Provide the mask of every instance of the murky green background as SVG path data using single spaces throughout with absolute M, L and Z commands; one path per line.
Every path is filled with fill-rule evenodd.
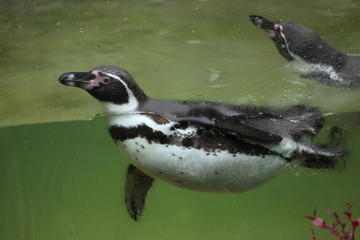
M 10 1 L 0 0 L 0 239 L 244 239 L 248 240 L 269 239 L 311 239 L 311 222 L 303 217 L 317 208 L 320 216 L 328 217 L 324 211 L 328 208 L 341 212 L 347 208 L 345 204 L 348 199 L 354 206 L 353 212 L 356 217 L 360 216 L 360 174 L 359 127 L 335 118 L 325 128 L 335 123 L 348 130 L 340 144 L 352 152 L 346 159 L 346 166 L 332 171 L 311 171 L 301 168 L 289 172 L 258 189 L 242 194 L 210 194 L 187 191 L 157 182 L 149 194 L 144 217 L 140 223 L 133 222 L 127 214 L 122 191 L 127 161 L 106 132 L 103 118 L 92 118 L 102 111 L 101 106 L 84 91 L 60 85 L 57 80 L 60 74 L 70 71 L 86 71 L 98 65 L 109 64 L 121 66 L 129 71 L 149 96 L 168 99 L 204 99 L 242 104 L 280 104 L 284 105 L 302 103 L 320 106 L 325 113 L 360 111 L 359 90 L 339 89 L 301 78 L 291 72 L 267 36 L 249 21 L 248 14 L 260 14 L 272 19 L 288 19 L 310 27 L 318 32 L 332 45 L 345 53 L 360 54 L 360 20 L 360 2 L 355 0 L 285 1 L 236 1 L 226 0 L 170 1 L 157 0 L 147 1 Z M 330 239 L 330 233 L 316 228 L 318 239 Z

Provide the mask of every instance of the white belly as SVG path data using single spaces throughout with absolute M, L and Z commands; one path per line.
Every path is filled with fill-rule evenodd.
M 279 156 L 271 155 L 263 156 L 240 154 L 232 154 L 227 151 L 209 152 L 202 149 L 189 148 L 173 145 L 164 145 L 153 142 L 149 143 L 145 138 L 138 137 L 118 143 L 132 156 L 131 163 L 153 178 L 162 180 L 176 186 L 183 188 L 199 191 L 222 192 L 239 192 L 246 191 L 261 185 L 266 182 L 276 177 L 289 167 L 289 164 Z
M 338 74 L 332 66 L 320 64 L 316 64 L 308 63 L 298 57 L 295 57 L 295 60 L 290 62 L 289 65 L 295 72 L 305 77 L 311 77 L 312 75 L 317 76 L 328 76 L 328 81 L 335 84 L 340 84 L 338 83 L 345 84 L 344 79 L 340 76 Z

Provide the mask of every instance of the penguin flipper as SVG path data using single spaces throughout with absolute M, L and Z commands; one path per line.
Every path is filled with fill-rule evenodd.
M 259 128 L 255 126 L 251 126 L 251 125 L 243 121 L 242 117 L 235 116 L 227 117 L 216 118 L 210 120 L 204 117 L 200 116 L 186 116 L 188 117 L 183 117 L 176 119 L 179 123 L 185 122 L 199 124 L 205 126 L 209 126 L 220 131 L 227 132 L 227 133 L 235 135 L 239 137 L 244 137 L 252 139 L 257 141 L 268 142 L 279 142 L 283 139 L 281 136 L 276 134 Z
M 229 118 L 217 119 L 215 122 L 215 127 L 224 131 L 231 132 L 229 133 L 233 133 L 236 135 L 247 137 L 258 141 L 267 142 L 279 142 L 283 139 L 282 138 L 281 136 L 271 132 L 263 130 L 259 128 L 252 126 L 249 124 L 245 122 L 239 121 L 238 117 L 227 117 Z
M 125 186 L 125 201 L 129 215 L 136 221 L 138 221 L 140 216 L 141 216 L 145 205 L 146 196 L 152 185 L 154 179 L 141 171 L 131 164 L 130 164 L 127 171 L 126 175 Z

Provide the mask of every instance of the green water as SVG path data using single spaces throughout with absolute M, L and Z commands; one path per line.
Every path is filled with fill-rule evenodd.
M 103 117 L 88 121 L 102 111 L 100 104 L 81 90 L 60 85 L 57 81 L 58 75 L 70 71 L 86 71 L 97 65 L 112 64 L 127 69 L 149 96 L 168 99 L 205 99 L 242 104 L 279 104 L 284 105 L 302 103 L 320 106 L 324 113 L 360 111 L 359 90 L 338 89 L 299 77 L 290 71 L 270 40 L 248 20 L 248 14 L 260 14 L 272 19 L 288 19 L 315 29 L 332 45 L 345 53 L 360 54 L 359 8 L 360 2 L 348 0 L 292 1 L 232 1 L 228 0 L 170 1 L 155 0 L 149 1 L 12 1 L 0 0 L 0 235 L 0 239 L 226 239 L 311 239 L 311 222 L 303 217 L 317 208 L 320 216 L 326 216 L 325 209 L 331 209 L 341 212 L 346 208 L 345 203 L 348 199 L 354 206 L 353 212 L 356 217 L 360 216 L 360 192 L 357 185 L 360 180 L 360 151 L 358 147 L 360 130 L 358 126 L 349 126 L 344 122 L 335 120 L 331 123 L 342 125 L 347 131 L 340 145 L 350 150 L 352 154 L 345 159 L 346 167 L 332 171 L 310 171 L 300 168 L 286 174 L 256 190 L 241 194 L 210 194 L 187 191 L 157 182 L 149 194 L 144 217 L 140 223 L 133 222 L 127 214 L 122 191 L 127 161 L 106 132 Z M 330 233 L 316 229 L 318 239 L 329 239 Z
M 97 118 L 93 121 L 81 121 L 21 126 L 17 127 L 1 128 L 0 175 L 0 231 L 1 239 L 230 239 L 310 239 L 311 222 L 303 217 L 311 213 L 315 207 L 321 216 L 326 216 L 325 210 L 329 208 L 340 212 L 346 209 L 345 201 L 349 200 L 354 204 L 354 215 L 360 216 L 360 194 L 358 188 L 360 163 L 358 159 L 360 152 L 356 149 L 357 143 L 351 140 L 360 134 L 360 128 L 348 135 L 343 144 L 350 149 L 354 149 L 353 156 L 346 159 L 346 167 L 335 171 L 309 171 L 300 168 L 289 172 L 269 183 L 255 190 L 241 194 L 211 194 L 188 191 L 157 182 L 149 193 L 145 212 L 141 221 L 137 224 L 128 216 L 124 202 L 123 187 L 127 161 L 106 133 L 103 118 Z M 319 239 L 329 239 L 329 233 L 318 231 Z

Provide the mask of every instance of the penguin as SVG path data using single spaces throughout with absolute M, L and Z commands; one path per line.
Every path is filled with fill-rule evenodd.
M 348 88 L 360 86 L 360 57 L 346 55 L 332 47 L 327 43 L 314 31 L 310 29 L 292 22 L 282 20 L 275 22 L 258 15 L 249 15 L 251 21 L 258 27 L 266 31 L 268 35 L 274 42 L 279 52 L 290 64 L 294 71 L 298 73 L 303 77 L 310 78 L 329 85 Z
M 93 68 L 87 72 L 70 72 L 62 74 L 58 80 L 62 85 L 82 88 L 103 104 L 108 130 L 115 143 L 129 154 L 130 165 L 126 173 L 125 188 L 125 201 L 129 214 L 135 221 L 139 220 L 144 208 L 146 196 L 155 179 L 160 180 L 181 188 L 197 191 L 235 193 L 251 190 L 275 178 L 288 169 L 300 166 L 311 168 L 332 168 L 339 157 L 344 155 L 345 149 L 313 146 L 311 142 L 323 126 L 324 120 L 318 108 L 299 105 L 279 108 L 270 106 L 244 106 L 205 101 L 164 100 L 148 97 L 126 70 L 115 66 L 106 65 Z

